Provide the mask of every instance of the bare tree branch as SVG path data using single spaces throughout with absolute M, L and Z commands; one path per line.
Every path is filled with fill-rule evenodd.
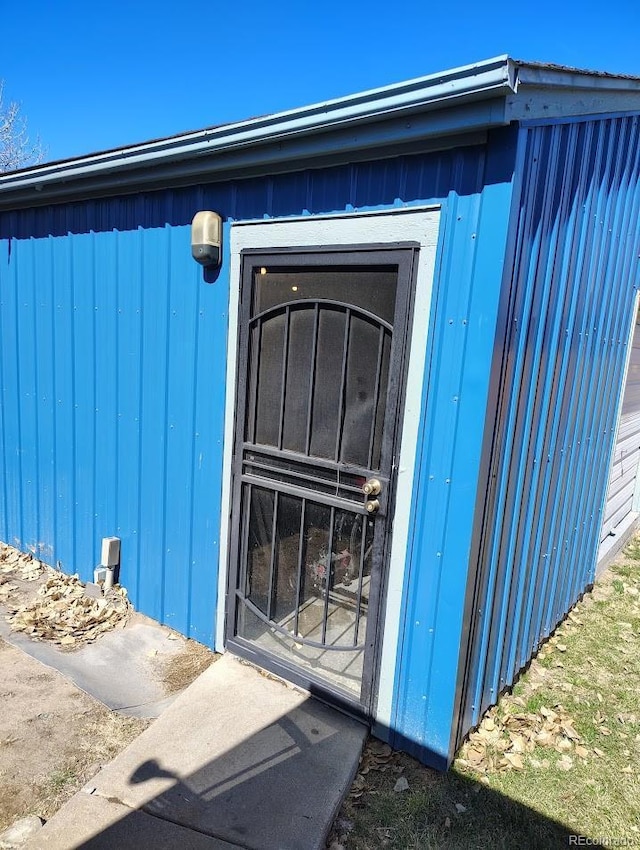
M 38 136 L 33 142 L 28 136 L 26 118 L 21 115 L 20 106 L 17 102 L 4 103 L 4 81 L 0 79 L 0 173 L 11 171 L 42 162 L 47 154 Z

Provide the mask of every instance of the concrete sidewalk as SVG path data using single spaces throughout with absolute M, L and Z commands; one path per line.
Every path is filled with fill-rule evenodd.
M 29 850 L 71 850 L 78 847 L 93 850 L 202 850 L 233 850 L 317 850 L 323 848 L 338 807 L 353 778 L 367 731 L 365 726 L 227 654 L 201 675 L 149 728 L 75 796 L 24 846 Z

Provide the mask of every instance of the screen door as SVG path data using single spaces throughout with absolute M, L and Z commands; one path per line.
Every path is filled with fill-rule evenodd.
M 379 636 L 379 610 L 393 499 L 393 467 L 402 382 L 409 296 L 415 249 L 408 248 L 242 254 L 237 425 L 234 465 L 230 585 L 228 601 L 228 646 L 239 653 L 311 689 L 365 705 L 370 695 Z

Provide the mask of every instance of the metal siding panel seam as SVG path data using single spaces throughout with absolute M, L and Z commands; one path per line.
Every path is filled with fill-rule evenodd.
M 463 627 L 464 589 L 466 584 L 473 506 L 468 494 L 477 488 L 483 423 L 488 395 L 489 364 L 492 353 L 512 187 L 510 179 L 495 180 L 496 161 L 511 162 L 514 152 L 510 139 L 487 154 L 492 161 L 484 174 L 476 169 L 474 179 L 480 183 L 474 195 L 449 195 L 437 290 L 430 335 L 433 340 L 425 386 L 420 465 L 414 486 L 413 540 L 409 550 L 402 622 L 406 623 L 398 677 L 395 719 L 396 741 L 416 753 L 423 760 L 441 766 L 450 760 L 452 731 L 455 720 L 458 663 Z M 470 172 L 465 175 L 465 160 L 461 158 L 458 179 L 469 183 Z
M 25 252 L 22 261 L 22 275 L 16 278 L 15 306 L 17 375 L 17 395 L 13 402 L 17 410 L 17 449 L 20 454 L 20 537 L 22 545 L 28 545 L 25 515 L 35 515 L 37 504 L 32 491 L 32 479 L 37 473 L 34 462 L 33 449 L 36 434 L 33 419 L 34 412 L 31 400 L 34 388 L 34 371 L 33 348 L 28 345 L 31 328 L 30 316 L 33 279 L 33 264 L 30 252 Z M 29 437 L 29 443 L 25 443 L 25 431 Z
M 113 271 L 116 293 L 118 336 L 118 356 L 115 361 L 117 396 L 117 475 L 113 503 L 116 510 L 114 530 L 103 533 L 118 535 L 121 540 L 120 582 L 126 587 L 131 598 L 138 600 L 140 583 L 140 534 L 138 520 L 140 509 L 140 474 L 141 438 L 140 415 L 141 381 L 141 311 L 142 307 L 141 276 L 141 248 L 138 232 L 118 233 L 118 248 Z M 100 242 L 104 242 L 104 252 L 108 251 L 111 234 L 96 234 L 96 247 Z M 102 285 L 109 285 L 109 278 L 105 275 Z
M 459 737 L 461 728 L 465 731 L 476 719 L 488 662 L 493 619 L 492 615 L 499 576 L 494 564 L 495 548 L 491 547 L 492 540 L 478 537 L 481 562 L 477 570 L 470 624 L 470 647 L 467 655 L 463 698 L 467 697 L 461 713 L 461 725 L 458 730 Z M 506 466 L 500 467 L 495 458 L 491 458 L 487 470 L 487 479 L 495 482 L 493 489 L 481 495 L 484 501 L 484 519 L 482 529 L 495 517 L 496 525 L 501 526 L 504 510 L 504 501 L 506 494 Z M 536 180 L 532 179 L 516 187 L 514 197 L 518 202 L 520 211 L 518 216 L 513 248 L 517 266 L 523 243 L 522 234 L 527 225 L 527 216 L 532 214 L 533 204 L 528 195 L 537 190 Z M 518 367 L 509 343 L 510 329 L 504 319 L 507 331 L 501 356 L 501 368 L 509 375 Z M 496 394 L 497 407 L 496 430 L 500 421 L 501 412 L 510 401 L 501 386 Z M 507 452 L 513 438 L 513 428 L 506 428 L 504 434 L 503 451 Z M 509 302 L 522 292 L 508 290 Z M 513 308 L 510 304 L 502 308 L 505 318 Z M 518 154 L 518 174 L 523 167 Z M 524 145 L 520 144 L 520 150 L 524 150 Z M 518 193 L 522 190 L 522 200 Z M 540 161 L 536 156 L 534 163 Z M 472 673 L 476 674 L 474 683 Z
M 92 567 L 97 561 L 94 557 L 96 548 L 94 526 L 95 515 L 96 431 L 103 410 L 96 414 L 97 401 L 94 290 L 93 276 L 95 268 L 92 233 L 75 239 L 73 243 L 73 339 L 74 457 L 74 500 L 72 507 L 76 521 L 74 540 L 74 561 L 71 569 L 85 581 L 92 576 Z M 109 387 L 101 386 L 101 399 L 108 397 Z M 101 336 L 106 343 L 107 337 Z
M 56 404 L 55 427 L 56 489 L 57 504 L 56 515 L 56 536 L 54 545 L 56 564 L 66 571 L 71 573 L 74 564 L 75 500 L 74 489 L 73 372 L 73 304 L 71 270 L 71 241 L 65 237 L 58 237 L 54 239 L 52 264 L 54 277 L 53 286 L 55 309 L 55 337 L 65 342 L 56 346 L 55 399 Z
M 168 362 L 172 365 L 168 374 L 167 425 L 167 470 L 165 482 L 167 504 L 171 506 L 166 518 L 166 543 L 167 567 L 164 621 L 182 633 L 189 634 L 191 567 L 189 560 L 192 528 L 189 512 L 191 506 L 190 493 L 191 488 L 194 433 L 192 417 L 194 401 L 195 371 L 195 334 L 198 318 L 196 308 L 198 288 L 197 267 L 190 260 L 190 228 L 173 228 L 170 232 L 172 241 L 168 309 L 171 328 L 168 349 Z
M 22 486 L 20 394 L 20 344 L 18 318 L 18 285 L 19 275 L 22 271 L 22 244 L 13 241 L 10 267 L 7 282 L 3 289 L 3 308 L 1 338 L 4 353 L 3 362 L 3 399 L 5 434 L 5 468 L 9 478 L 6 503 L 8 542 L 20 546 L 22 542 L 23 533 L 22 506 Z
M 125 343 L 120 332 L 121 316 L 118 298 L 121 281 L 120 254 L 122 250 L 123 234 L 116 232 L 108 235 L 108 240 L 92 231 L 93 273 L 92 301 L 94 342 L 94 380 L 95 420 L 93 433 L 95 453 L 93 483 L 94 514 L 93 533 L 93 561 L 98 564 L 100 553 L 98 547 L 103 537 L 118 536 L 119 496 L 119 480 L 122 473 L 122 463 L 119 442 L 120 412 L 119 408 L 120 386 L 119 363 L 123 357 Z M 103 485 L 105 481 L 112 482 L 108 488 Z M 121 540 L 121 561 L 124 555 Z
M 142 329 L 141 426 L 142 430 L 140 479 L 141 483 L 140 548 L 141 577 L 138 604 L 141 610 L 161 621 L 164 614 L 163 607 L 165 556 L 165 489 L 164 485 L 166 446 L 167 339 L 168 237 L 166 228 L 153 228 L 140 232 L 144 255 L 142 286 L 143 297 L 142 306 L 143 325 Z M 149 571 L 143 576 L 141 571 Z
M 27 522 L 23 526 L 23 546 L 31 551 L 37 549 L 40 514 L 38 430 L 38 380 L 37 357 L 36 312 L 37 307 L 35 261 L 33 250 L 30 250 L 28 261 L 28 272 L 23 280 L 19 295 L 19 332 L 22 342 L 20 349 L 21 396 L 19 400 L 21 407 L 21 439 L 23 486 L 23 518 L 33 516 L 35 520 L 31 532 L 27 531 Z
M 495 671 L 496 665 L 495 658 L 501 648 L 499 636 L 504 633 L 505 627 L 504 616 L 505 599 L 510 591 L 512 572 L 511 564 L 507 561 L 507 568 L 503 573 L 497 569 L 503 546 L 509 544 L 509 532 L 511 528 L 508 519 L 513 509 L 512 505 L 517 496 L 517 482 L 511 480 L 511 466 L 504 465 L 499 475 L 501 497 L 498 503 L 501 518 L 495 527 L 503 529 L 494 539 L 491 563 L 497 579 L 491 600 L 493 614 L 487 623 L 487 656 L 492 672 L 492 680 L 487 680 L 485 684 L 489 694 L 482 697 L 483 702 L 495 696 L 498 676 Z M 514 452 L 522 426 L 519 410 L 520 389 L 506 398 L 508 414 L 505 451 Z M 535 291 L 531 285 L 523 289 L 522 296 L 524 300 L 519 312 L 520 322 L 514 328 L 516 339 L 524 334 L 528 335 L 529 316 L 533 308 Z M 527 365 L 528 345 L 522 344 L 516 351 L 516 356 L 513 362 L 513 386 L 520 388 L 528 386 L 528 382 L 523 378 Z M 529 202 L 532 215 L 537 206 L 543 203 L 545 197 L 537 186 L 533 183 L 535 193 Z M 540 150 L 537 159 L 541 160 L 539 167 L 541 171 L 547 166 Z M 533 243 L 537 244 L 542 235 L 537 231 Z M 498 605 L 499 598 L 503 600 L 502 604 Z
M 200 270 L 195 271 L 198 282 L 198 320 L 196 328 L 195 355 L 197 383 L 194 389 L 193 420 L 194 424 L 191 538 L 192 542 L 191 561 L 193 579 L 190 590 L 190 633 L 197 639 L 212 645 L 218 624 L 216 620 L 218 581 L 216 573 L 221 545 L 221 518 L 225 507 L 222 503 L 225 405 L 226 401 L 226 369 L 229 316 L 228 312 L 230 279 L 229 250 L 223 250 L 222 264 L 215 280 L 204 284 Z M 230 222 L 223 222 L 223 246 L 229 246 Z
M 51 269 L 51 239 L 34 241 L 36 309 L 34 313 L 33 345 L 37 346 L 38 394 L 37 404 L 38 416 L 38 487 L 40 499 L 39 521 L 37 535 L 37 555 L 49 564 L 53 558 L 53 543 L 55 532 L 56 500 L 55 471 L 55 447 L 54 432 L 51 426 L 55 416 L 54 352 L 55 342 L 53 321 L 54 311 Z M 0 539 L 4 539 L 0 530 Z
M 0 493 L 2 500 L 0 507 L 0 532 L 2 540 L 8 541 L 10 524 L 8 516 L 8 489 L 9 473 L 7 459 L 7 453 L 6 430 L 8 426 L 7 419 L 7 393 L 5 383 L 5 375 L 7 355 L 5 330 L 6 314 L 6 301 L 5 294 L 8 290 L 10 285 L 11 259 L 11 239 L 0 240 L 0 477 Z M 7 263 L 3 262 L 6 255 Z

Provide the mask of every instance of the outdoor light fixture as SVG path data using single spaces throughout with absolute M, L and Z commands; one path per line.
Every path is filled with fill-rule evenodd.
M 192 256 L 197 262 L 206 267 L 216 267 L 220 265 L 221 253 L 221 216 L 213 211 L 200 211 L 195 214 L 192 222 L 191 239 Z

